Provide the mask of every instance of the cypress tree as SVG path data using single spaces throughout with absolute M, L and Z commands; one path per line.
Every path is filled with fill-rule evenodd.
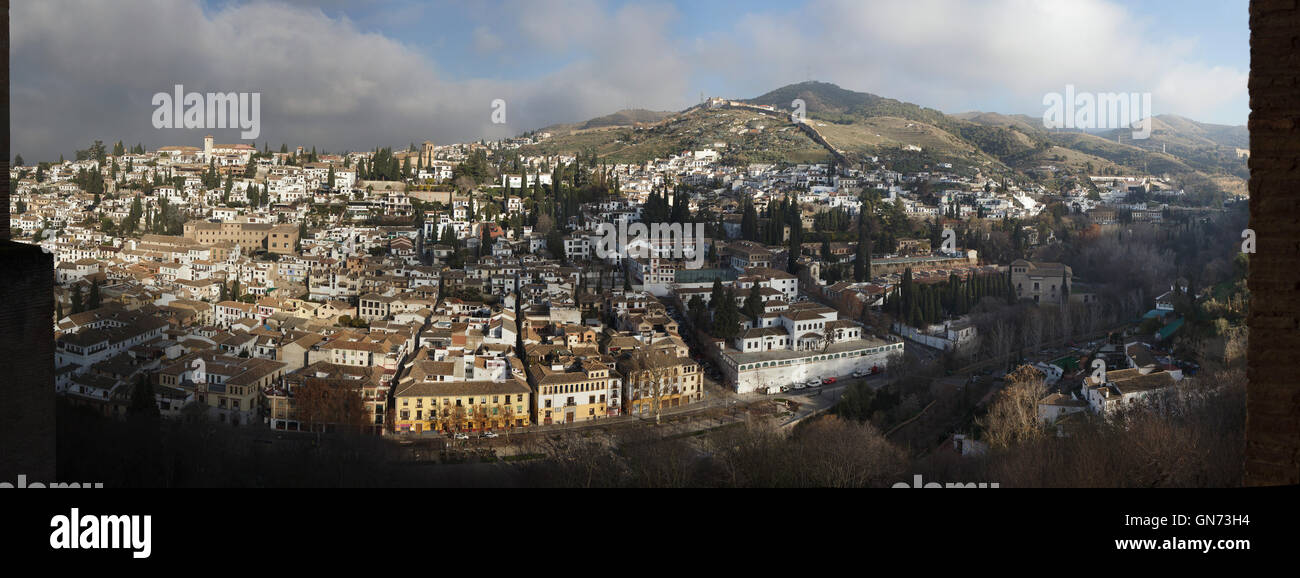
M 71 296 L 72 313 L 75 314 L 80 313 L 84 311 L 84 307 L 82 289 L 80 285 L 76 285 Z

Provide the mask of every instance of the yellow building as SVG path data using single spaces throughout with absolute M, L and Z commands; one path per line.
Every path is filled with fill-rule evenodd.
M 180 388 L 193 396 L 194 401 L 207 406 L 208 415 L 221 422 L 236 425 L 260 424 L 265 390 L 277 383 L 283 375 L 286 364 L 272 360 L 253 358 L 237 358 L 206 351 L 184 355 L 157 372 L 159 385 Z
M 545 345 L 530 347 L 528 370 L 529 381 L 536 393 L 535 418 L 538 424 L 567 423 L 591 420 L 618 414 L 620 406 L 621 376 L 608 365 L 593 355 L 584 359 L 572 356 L 567 350 Z
M 427 431 L 462 432 L 512 429 L 531 426 L 530 408 L 532 401 L 532 392 L 528 385 L 517 377 L 501 381 L 414 381 L 398 384 L 394 396 L 395 417 L 394 431 L 400 433 L 421 433 Z
M 626 410 L 631 416 L 652 416 L 659 410 L 678 407 L 703 399 L 704 383 L 699 364 L 689 357 L 689 349 L 680 339 L 673 338 L 662 340 L 650 346 L 639 342 L 632 348 L 622 348 L 617 363 L 618 370 L 627 378 Z

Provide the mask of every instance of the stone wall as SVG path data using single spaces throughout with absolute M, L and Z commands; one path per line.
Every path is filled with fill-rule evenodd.
M 1248 322 L 1251 332 L 1248 352 L 1247 437 L 1245 479 L 1246 485 L 1300 484 L 1300 368 L 1294 361 L 1300 342 L 1300 267 L 1295 266 L 1300 250 L 1300 102 L 1300 8 L 1295 0 L 1252 0 L 1250 4 L 1251 49 L 1250 100 L 1250 201 L 1251 227 L 1257 235 L 1257 252 L 1252 255 L 1248 284 L 1252 297 Z
M 29 482 L 55 482 L 55 425 L 54 409 L 53 258 L 36 246 L 10 241 L 10 197 L 9 164 L 11 158 L 9 128 L 9 90 L 0 91 L 0 113 L 3 117 L 3 128 L 0 132 L 0 205 L 4 209 L 0 217 L 0 271 L 4 272 L 0 285 L 0 393 L 0 482 L 17 484 L 19 475 L 26 475 Z M 9 1 L 0 0 L 0 28 L 6 32 L 0 40 L 0 83 L 9 87 Z

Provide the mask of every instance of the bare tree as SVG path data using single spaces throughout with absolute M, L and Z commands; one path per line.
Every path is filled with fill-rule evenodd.
M 1042 375 L 1038 370 L 1026 365 L 1018 368 L 1006 376 L 1007 384 L 991 405 L 988 414 L 977 422 L 984 429 L 985 439 L 992 447 L 1003 448 L 1041 438 L 1046 430 L 1038 418 L 1037 409 L 1038 401 L 1044 397 L 1047 391 Z
M 455 431 L 459 432 L 463 427 L 465 423 L 467 415 L 467 409 L 463 406 L 458 404 L 450 407 L 448 411 L 448 416 L 449 424 Z
M 485 403 L 481 403 L 474 406 L 471 417 L 473 423 L 475 428 L 480 431 L 488 429 L 491 421 L 491 417 L 488 405 Z
M 299 421 L 311 431 L 333 425 L 358 430 L 372 424 L 373 418 L 367 413 L 361 388 L 331 382 L 323 379 L 309 378 L 294 390 L 294 399 L 298 412 Z
M 651 350 L 644 346 L 638 346 L 637 350 L 631 354 L 631 371 L 628 377 L 632 385 L 634 400 L 649 398 L 656 425 L 661 424 L 662 409 L 665 401 L 672 393 L 673 386 L 676 380 L 675 371 L 676 358 L 670 358 L 667 350 Z
M 806 425 L 792 441 L 800 461 L 796 468 L 801 486 L 850 488 L 857 487 L 885 487 L 902 478 L 907 460 L 905 451 L 890 442 L 871 424 L 851 421 L 832 416 L 824 416 Z
M 508 402 L 509 396 L 507 395 L 505 399 L 508 400 L 501 407 L 499 411 L 507 434 L 515 427 L 515 417 L 513 406 Z

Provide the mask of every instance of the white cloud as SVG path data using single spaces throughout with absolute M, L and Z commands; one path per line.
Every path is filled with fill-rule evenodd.
M 678 107 L 685 92 L 683 69 L 667 40 L 672 12 L 631 6 L 593 14 L 581 44 L 568 40 L 553 47 L 581 46 L 591 54 L 543 77 L 522 81 L 478 79 L 449 81 L 442 76 L 438 63 L 415 49 L 379 34 L 363 32 L 347 19 L 330 17 L 317 8 L 277 3 L 233 4 L 206 14 L 196 1 L 141 0 L 129 2 L 75 4 L 59 1 L 19 4 L 13 7 L 12 66 L 13 148 L 31 158 L 52 158 L 86 146 L 92 140 L 144 142 L 149 146 L 197 143 L 207 131 L 154 130 L 151 123 L 151 95 L 182 83 L 187 91 L 262 92 L 262 139 L 274 142 L 302 143 L 339 150 L 403 144 L 428 138 L 443 142 L 507 136 L 551 123 L 573 121 L 610 113 L 624 103 L 639 102 L 661 107 Z M 561 29 L 548 42 L 573 33 L 557 16 L 541 11 L 527 18 L 541 35 L 550 23 Z M 508 101 L 509 125 L 491 125 L 491 102 L 498 97 Z M 220 138 L 235 139 L 235 131 L 212 131 Z M 480 35 L 483 48 L 491 48 L 493 36 Z
M 475 28 L 473 35 L 475 49 L 480 52 L 487 53 L 492 53 L 500 51 L 504 45 L 503 41 L 495 34 L 485 27 L 480 26 Z
M 1228 104 L 1246 101 L 1246 71 L 1189 62 L 1193 41 L 1179 37 L 1176 30 L 1156 29 L 1113 2 L 1102 0 L 882 0 L 874 2 L 847 0 L 813 0 L 801 9 L 782 14 L 749 15 L 741 20 L 723 42 L 697 42 L 697 51 L 719 73 L 756 92 L 771 88 L 770 78 L 802 79 L 809 75 L 844 86 L 958 113 L 983 103 L 1005 103 L 1013 108 L 999 112 L 1038 113 L 1043 93 L 1061 91 L 1067 83 L 1090 92 L 1151 92 L 1157 113 L 1171 112 L 1193 117 L 1222 113 Z
M 206 12 L 198 0 L 129 0 L 91 3 L 51 0 L 12 6 L 11 49 L 13 148 L 30 159 L 54 158 L 97 139 L 160 144 L 196 144 L 204 131 L 153 130 L 151 95 L 180 83 L 191 91 L 262 92 L 262 139 L 339 150 L 403 144 L 428 138 L 441 142 L 500 137 L 559 122 L 579 121 L 630 106 L 677 110 L 695 102 L 695 79 L 714 79 L 734 97 L 753 96 L 807 76 L 952 112 L 983 106 L 1005 112 L 1039 113 L 1043 93 L 1061 91 L 1067 83 L 1090 92 L 1151 91 L 1157 112 L 1174 112 L 1202 120 L 1241 123 L 1214 115 L 1246 108 L 1246 71 L 1191 61 L 1193 41 L 1135 20 L 1125 9 L 1107 0 L 897 0 L 816 0 L 782 13 L 738 15 L 719 32 L 686 39 L 678 30 L 691 17 L 664 3 L 609 4 L 595 0 L 509 0 L 485 12 L 484 20 L 470 35 L 470 52 L 536 56 L 555 64 L 515 81 L 491 78 L 448 79 L 438 59 L 468 56 L 442 45 L 431 55 L 338 16 L 335 8 L 278 3 L 223 4 Z M 374 16 L 410 19 L 438 9 L 411 2 Z M 490 124 L 493 98 L 508 101 L 508 126 Z

